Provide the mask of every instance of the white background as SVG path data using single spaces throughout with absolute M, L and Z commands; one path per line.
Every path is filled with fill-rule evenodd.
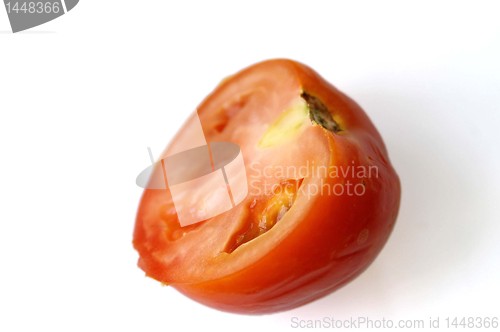
M 290 330 L 293 316 L 304 320 L 335 316 L 336 320 L 366 316 L 371 319 L 424 319 L 441 317 L 442 328 L 446 317 L 500 316 L 500 213 L 499 209 L 500 159 L 500 4 L 493 1 L 376 1 L 266 1 L 82 1 L 68 15 L 23 33 L 11 34 L 6 12 L 0 7 L 0 243 L 0 331 L 174 331 L 191 328 L 225 331 Z M 296 310 L 268 316 L 245 316 L 222 313 L 202 306 L 146 277 L 136 266 L 137 255 L 131 245 L 134 220 L 141 189 L 135 186 L 135 177 L 148 163 L 147 145 L 158 155 L 185 118 L 222 78 L 254 62 L 275 57 L 293 58 L 309 65 L 361 104 L 381 131 L 403 186 L 402 206 L 395 231 L 375 263 L 359 278 L 327 297 Z

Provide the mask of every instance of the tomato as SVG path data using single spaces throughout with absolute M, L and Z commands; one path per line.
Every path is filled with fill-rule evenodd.
M 138 265 L 148 276 L 172 287 L 202 304 L 225 311 L 250 314 L 272 313 L 297 307 L 329 294 L 354 278 L 367 268 L 384 246 L 396 221 L 400 199 L 400 182 L 391 164 L 380 134 L 363 110 L 352 100 L 335 88 L 307 66 L 290 60 L 278 59 L 255 64 L 224 80 L 199 106 L 198 113 L 206 140 L 210 142 L 229 142 L 239 145 L 244 159 L 249 193 L 240 203 L 228 211 L 198 223 L 181 227 L 169 189 L 145 189 L 138 209 L 133 243 L 140 256 Z M 191 138 L 195 129 L 193 114 L 164 152 L 174 151 Z

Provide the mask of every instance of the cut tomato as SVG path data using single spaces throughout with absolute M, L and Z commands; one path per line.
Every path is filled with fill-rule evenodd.
M 230 142 L 239 145 L 244 159 L 248 186 L 248 195 L 232 209 L 207 220 L 184 227 L 180 226 L 170 190 L 146 189 L 139 205 L 133 243 L 140 255 L 139 266 L 148 276 L 173 287 L 195 300 L 221 310 L 243 313 L 268 313 L 290 309 L 304 304 L 330 293 L 360 274 L 375 258 L 386 242 L 395 223 L 400 201 L 400 182 L 390 163 L 381 137 L 368 117 L 358 105 L 323 79 L 309 67 L 290 60 L 270 60 L 249 67 L 222 82 L 199 106 L 198 113 L 207 142 Z M 165 152 L 177 151 L 193 135 L 195 119 L 194 115 L 178 133 Z

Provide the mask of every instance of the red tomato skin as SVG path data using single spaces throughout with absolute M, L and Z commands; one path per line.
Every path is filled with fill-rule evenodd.
M 311 201 L 310 213 L 282 242 L 260 260 L 235 273 L 211 280 L 195 282 L 172 284 L 177 290 L 200 303 L 224 311 L 247 314 L 267 314 L 292 309 L 327 295 L 355 278 L 370 265 L 383 248 L 394 226 L 399 208 L 401 188 L 398 176 L 389 161 L 386 149 L 380 135 L 366 114 L 356 103 L 327 82 L 309 67 L 293 61 L 277 59 L 264 62 L 250 67 L 221 84 L 228 84 L 239 75 L 249 75 L 254 71 L 271 69 L 277 66 L 290 70 L 297 76 L 304 91 L 316 96 L 342 119 L 341 124 L 346 133 L 334 134 L 324 131 L 331 155 L 331 165 L 341 166 L 356 165 L 377 167 L 377 177 L 364 180 L 365 193 L 361 196 L 337 195 L 321 195 Z M 163 267 L 156 261 L 148 257 L 144 244 L 146 235 L 140 221 L 141 209 L 139 210 L 133 243 L 143 259 L 141 266 L 147 274 L 161 281 Z M 348 175 L 345 179 L 327 178 L 327 185 L 333 186 L 340 181 L 352 180 L 355 184 L 360 181 Z M 204 103 L 208 103 L 217 90 L 199 106 L 202 113 Z M 147 189 L 142 200 L 148 199 Z

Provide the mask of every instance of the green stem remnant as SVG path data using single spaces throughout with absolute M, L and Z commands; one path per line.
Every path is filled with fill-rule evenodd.
M 300 95 L 306 102 L 308 106 L 310 119 L 314 122 L 326 129 L 334 133 L 336 133 L 342 130 L 338 124 L 333 118 L 330 112 L 320 99 L 307 93 L 308 92 L 304 92 Z

